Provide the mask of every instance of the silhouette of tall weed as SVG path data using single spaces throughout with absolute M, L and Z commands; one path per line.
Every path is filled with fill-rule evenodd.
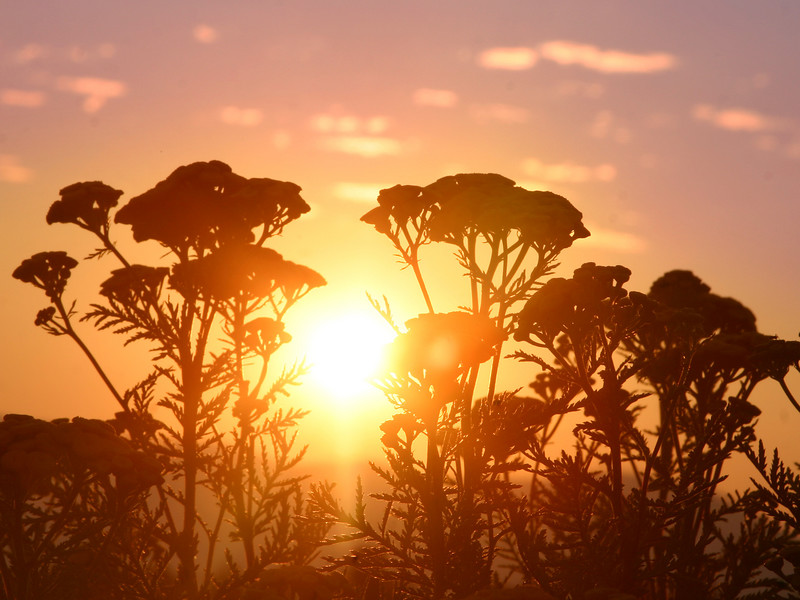
M 305 411 L 280 403 L 304 372 L 303 364 L 287 365 L 275 375 L 272 355 L 291 338 L 282 321 L 288 309 L 326 281 L 309 267 L 290 262 L 264 244 L 309 210 L 295 183 L 238 176 L 223 162 L 211 161 L 182 166 L 153 188 L 133 198 L 111 215 L 123 193 L 101 182 L 76 183 L 63 189 L 47 214 L 47 222 L 77 225 L 99 240 L 99 247 L 88 259 L 110 259 L 118 264 L 100 285 L 100 298 L 81 315 L 75 303 L 65 300 L 66 282 L 79 263 L 64 252 L 43 252 L 23 261 L 12 275 L 43 290 L 50 303 L 36 314 L 36 325 L 53 335 L 70 337 L 88 357 L 119 406 L 106 444 L 117 443 L 159 465 L 158 479 L 147 480 L 152 493 L 135 507 L 149 547 L 119 547 L 119 561 L 138 563 L 138 573 L 125 573 L 125 580 L 139 578 L 135 585 L 108 580 L 117 597 L 234 598 L 272 563 L 306 564 L 313 555 L 318 530 L 293 518 L 304 511 L 300 476 L 293 473 L 305 450 L 295 447 L 296 428 Z M 40 477 L 43 487 L 31 505 L 25 496 L 10 496 L 8 517 L 15 523 L 4 545 L 3 577 L 6 587 L 17 585 L 17 598 L 50 597 L 34 586 L 33 567 L 44 559 L 46 547 L 62 537 L 69 548 L 102 538 L 95 548 L 107 548 L 117 539 L 108 531 L 64 530 L 65 523 L 43 525 L 42 506 L 54 507 L 56 520 L 80 507 L 65 500 L 65 495 L 94 493 L 106 503 L 91 507 L 112 523 L 121 509 L 103 496 L 125 484 L 127 474 L 106 466 L 81 479 L 47 461 L 47 440 L 36 435 L 27 454 L 52 469 Z M 78 331 L 82 322 L 123 336 L 125 345 L 141 341 L 152 351 L 152 368 L 131 390 L 118 390 Z M 130 226 L 135 242 L 159 244 L 165 251 L 163 263 L 149 266 L 128 258 L 114 241 L 118 224 Z M 19 442 L 16 437 L 2 459 L 9 462 Z M 99 476 L 116 481 L 116 487 L 102 487 Z M 64 431 L 66 423 L 36 424 Z M 33 554 L 20 546 L 25 535 Z M 246 366 L 258 375 L 246 376 Z
M 793 589 L 774 563 L 796 546 L 797 529 L 777 508 L 765 510 L 757 500 L 768 494 L 772 507 L 796 503 L 794 482 L 781 463 L 756 493 L 719 494 L 731 456 L 745 452 L 765 474 L 765 458 L 752 450 L 759 409 L 749 401 L 756 385 L 768 377 L 778 380 L 793 402 L 784 378 L 800 357 L 800 345 L 757 333 L 754 315 L 736 300 L 718 296 L 689 271 L 670 271 L 645 294 L 625 289 L 631 273 L 626 267 L 583 264 L 570 278 L 552 277 L 560 253 L 588 234 L 579 211 L 564 198 L 550 192 L 527 191 L 495 173 L 448 176 L 424 187 L 404 185 L 382 190 L 376 207 L 361 217 L 387 239 L 414 274 L 427 312 L 406 322 L 392 347 L 384 376 L 376 382 L 398 412 L 382 426 L 385 463 L 370 463 L 386 489 L 369 495 L 384 508 L 375 523 L 366 516 L 371 505 L 359 486 L 355 512 L 344 511 L 330 486 L 316 486 L 311 501 L 321 522 L 337 522 L 351 530 L 327 541 L 360 540 L 361 545 L 349 558 L 331 559 L 333 566 L 348 562 L 400 598 L 528 597 L 535 598 L 690 598 L 781 597 Z M 421 249 L 432 243 L 452 244 L 457 264 L 470 280 L 470 294 L 457 311 L 438 312 L 421 267 Z M 528 388 L 497 392 L 497 375 L 504 356 L 533 366 Z M 555 448 L 554 433 L 571 417 L 573 448 Z M 650 430 L 639 426 L 644 411 L 657 418 Z M 488 370 L 485 389 L 478 386 L 480 369 Z M 513 338 L 515 351 L 505 356 L 503 348 Z M 389 305 L 374 304 L 389 319 Z

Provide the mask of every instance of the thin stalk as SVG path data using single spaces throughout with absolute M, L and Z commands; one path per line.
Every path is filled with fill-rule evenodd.
M 433 587 L 433 599 L 439 599 L 444 598 L 446 587 L 445 573 L 446 569 L 446 557 L 444 539 L 444 528 L 442 514 L 443 502 L 441 497 L 443 493 L 442 476 L 442 469 L 437 444 L 437 424 L 438 414 L 427 423 L 426 431 L 428 439 L 427 450 L 427 469 L 429 508 L 428 518 L 430 527 L 430 534 L 429 549 L 431 557 L 431 564 Z
M 785 381 L 785 377 L 781 377 L 783 378 L 778 379 L 778 383 L 780 384 L 781 388 L 795 409 L 800 413 L 800 406 L 788 387 Z
M 395 246 L 399 249 L 405 262 L 410 265 L 414 273 L 420 290 L 423 296 L 428 312 L 432 314 L 435 312 L 432 303 L 427 287 L 420 269 L 418 256 L 419 242 L 415 243 L 412 239 L 408 231 L 405 222 L 400 228 L 404 235 L 408 244 L 407 249 L 403 249 L 397 236 L 394 237 Z
M 248 385 L 243 372 L 243 346 L 244 316 L 246 300 L 238 297 L 233 308 L 233 332 L 235 363 L 235 377 L 238 389 L 239 399 L 242 405 L 242 414 L 240 422 L 241 430 L 241 443 L 235 468 L 240 480 L 245 477 L 246 472 L 251 473 L 249 489 L 252 486 L 252 470 L 245 468 L 250 466 L 250 440 L 253 428 L 250 419 L 250 410 L 248 406 Z M 252 568 L 255 562 L 255 553 L 252 526 L 252 493 L 246 495 L 236 522 L 239 526 L 245 553 L 247 568 Z
M 109 235 L 108 227 L 106 226 L 100 234 L 98 234 L 105 248 L 112 252 L 118 260 L 122 263 L 125 268 L 130 267 L 130 264 L 111 241 Z
M 100 377 L 115 399 L 125 412 L 129 412 L 126 402 L 116 389 L 91 351 L 73 328 L 67 312 L 60 297 L 53 301 L 64 323 L 64 331 L 69 337 L 73 339 L 89 360 L 93 367 Z

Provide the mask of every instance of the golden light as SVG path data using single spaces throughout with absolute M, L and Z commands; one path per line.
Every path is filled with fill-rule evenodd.
M 320 320 L 310 331 L 306 345 L 306 360 L 310 367 L 309 383 L 324 390 L 328 396 L 340 406 L 357 404 L 364 395 L 376 391 L 368 381 L 379 372 L 385 347 L 395 336 L 394 331 L 377 312 L 364 311 L 333 314 L 324 320 Z

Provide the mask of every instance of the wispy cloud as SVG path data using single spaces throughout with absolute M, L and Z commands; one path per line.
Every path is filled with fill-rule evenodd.
M 374 136 L 341 135 L 327 137 L 320 139 L 319 145 L 322 149 L 360 156 L 366 158 L 371 158 L 390 155 L 398 155 L 402 150 L 402 143 L 395 138 Z
M 206 24 L 198 24 L 193 29 L 192 33 L 195 40 L 200 43 L 209 44 L 216 42 L 219 37 L 218 31 L 214 28 Z
M 106 42 L 92 45 L 78 44 L 67 46 L 54 47 L 36 43 L 26 44 L 13 53 L 12 59 L 16 64 L 25 65 L 41 60 L 48 59 L 63 61 L 79 64 L 95 61 L 109 60 L 115 56 L 118 47 L 112 43 Z
M 334 107 L 328 111 L 314 115 L 309 121 L 310 129 L 320 135 L 317 145 L 324 150 L 356 155 L 368 158 L 399 154 L 403 148 L 403 144 L 397 139 L 385 134 L 390 126 L 390 118 L 380 115 L 366 116 L 362 117 L 346 112 L 339 107 Z
M 220 111 L 220 118 L 222 122 L 231 125 L 251 127 L 259 125 L 263 120 L 264 115 L 261 110 L 254 108 L 242 108 L 235 106 L 225 106 Z
M 496 47 L 485 50 L 478 55 L 478 64 L 483 67 L 489 69 L 516 70 L 526 70 L 532 68 L 537 62 L 539 58 L 539 54 L 535 49 L 528 47 Z
M 612 164 L 606 163 L 592 167 L 568 162 L 546 164 L 535 158 L 528 158 L 523 163 L 523 168 L 527 175 L 541 181 L 563 183 L 581 183 L 593 181 L 606 182 L 612 181 L 616 178 L 617 170 Z
M 562 40 L 552 40 L 533 47 L 496 47 L 485 50 L 479 54 L 477 62 L 481 66 L 489 69 L 526 70 L 532 68 L 541 58 L 564 66 L 575 65 L 603 73 L 651 73 L 675 68 L 678 61 L 674 55 L 666 52 L 634 53 L 613 49 L 601 49 L 594 45 Z
M 640 253 L 646 250 L 647 244 L 643 238 L 631 233 L 600 227 L 591 223 L 586 223 L 586 227 L 590 232 L 590 236 L 579 241 L 581 247 L 608 250 L 624 253 Z
M 292 141 L 292 135 L 288 131 L 280 130 L 273 133 L 272 137 L 272 141 L 273 145 L 276 149 L 281 150 L 285 149 L 291 145 Z
M 413 95 L 413 103 L 422 106 L 429 106 L 443 108 L 450 108 L 456 105 L 459 99 L 457 94 L 450 90 L 424 88 L 420 88 L 415 91 Z
M 375 135 L 383 133 L 388 129 L 390 121 L 386 116 L 379 116 L 361 117 L 351 114 L 342 113 L 340 110 L 335 109 L 326 113 L 320 113 L 312 117 L 310 121 L 310 126 L 312 130 L 320 133 L 331 134 L 335 133 L 340 134 L 366 134 Z
M 5 89 L 0 94 L 0 103 L 5 105 L 32 108 L 38 107 L 43 105 L 45 101 L 45 94 L 39 91 L 11 89 Z
M 472 117 L 479 121 L 485 121 L 490 120 L 508 123 L 526 123 L 529 119 L 529 111 L 523 108 L 504 104 L 495 103 L 491 104 L 473 105 L 470 109 L 470 113 Z
M 30 180 L 34 174 L 32 170 L 20 164 L 18 159 L 15 155 L 0 154 L 0 181 L 11 183 L 23 183 Z
M 725 130 L 756 133 L 775 130 L 780 128 L 779 121 L 753 110 L 738 108 L 719 109 L 707 104 L 695 105 L 692 111 L 692 115 L 696 120 L 706 122 Z
M 13 56 L 13 61 L 18 64 L 27 64 L 43 58 L 48 54 L 47 48 L 43 44 L 30 43 L 32 44 L 27 44 L 15 52 Z
M 94 60 L 106 60 L 112 58 L 116 53 L 116 45 L 109 43 L 104 43 L 98 45 L 89 47 L 80 45 L 73 45 L 67 49 L 66 55 L 71 62 L 78 63 L 83 63 Z
M 677 65 L 677 58 L 672 54 L 661 52 L 639 54 L 626 52 L 612 49 L 604 50 L 592 45 L 563 40 L 554 40 L 542 44 L 538 47 L 542 57 L 562 65 L 578 65 L 593 70 L 605 73 L 650 73 L 672 69 Z
M 57 83 L 57 89 L 85 96 L 83 107 L 84 111 L 91 114 L 100 110 L 106 103 L 110 99 L 124 96 L 127 91 L 126 83 L 116 80 L 91 77 L 60 77 Z
M 357 202 L 374 203 L 379 195 L 380 190 L 391 187 L 391 184 L 362 183 L 356 182 L 337 182 L 333 188 L 333 193 L 335 197 L 344 200 Z
M 619 123 L 619 119 L 609 110 L 605 110 L 597 112 L 589 130 L 591 136 L 600 139 L 610 139 L 618 143 L 623 144 L 630 142 L 632 135 L 630 129 Z

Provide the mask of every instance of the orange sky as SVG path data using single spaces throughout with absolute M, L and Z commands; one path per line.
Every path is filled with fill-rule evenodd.
M 297 310 L 295 327 L 345 311 L 370 310 L 363 291 L 392 298 L 399 316 L 408 319 L 424 308 L 408 273 L 399 271 L 387 243 L 357 218 L 369 209 L 379 189 L 399 183 L 423 185 L 455 172 L 498 172 L 531 189 L 548 189 L 566 196 L 581 211 L 593 236 L 563 254 L 562 276 L 586 260 L 632 268 L 631 288 L 645 290 L 656 277 L 673 268 L 692 269 L 719 294 L 734 296 L 755 311 L 762 331 L 792 338 L 799 332 L 800 262 L 796 238 L 800 184 L 800 60 L 796 39 L 800 3 L 791 0 L 654 3 L 627 1 L 568 3 L 468 0 L 323 2 L 126 2 L 45 0 L 6 6 L 0 26 L 0 274 L 0 318 L 5 341 L 0 355 L 0 410 L 49 417 L 68 415 L 105 416 L 114 406 L 76 349 L 33 328 L 32 320 L 43 302 L 37 291 L 10 278 L 20 260 L 39 250 L 66 249 L 79 256 L 92 250 L 89 240 L 65 226 L 46 226 L 43 216 L 61 188 L 76 181 L 99 180 L 127 192 L 122 200 L 144 191 L 182 164 L 199 160 L 222 159 L 241 175 L 289 180 L 301 185 L 313 212 L 288 228 L 277 250 L 321 272 L 330 284 Z M 336 426 L 330 417 L 348 412 L 323 403 L 312 389 L 303 400 L 318 411 L 318 427 L 352 427 L 346 417 Z M 779 408 L 762 418 L 779 435 L 794 416 L 775 393 Z M 376 392 L 355 410 L 378 422 L 384 402 Z M 95 289 L 98 273 L 87 269 L 75 277 L 76 288 Z M 100 352 L 115 356 L 116 340 L 97 335 L 91 339 Z M 111 373 L 124 381 L 135 363 L 116 359 Z M 445 284 L 437 295 L 442 311 L 456 308 Z

